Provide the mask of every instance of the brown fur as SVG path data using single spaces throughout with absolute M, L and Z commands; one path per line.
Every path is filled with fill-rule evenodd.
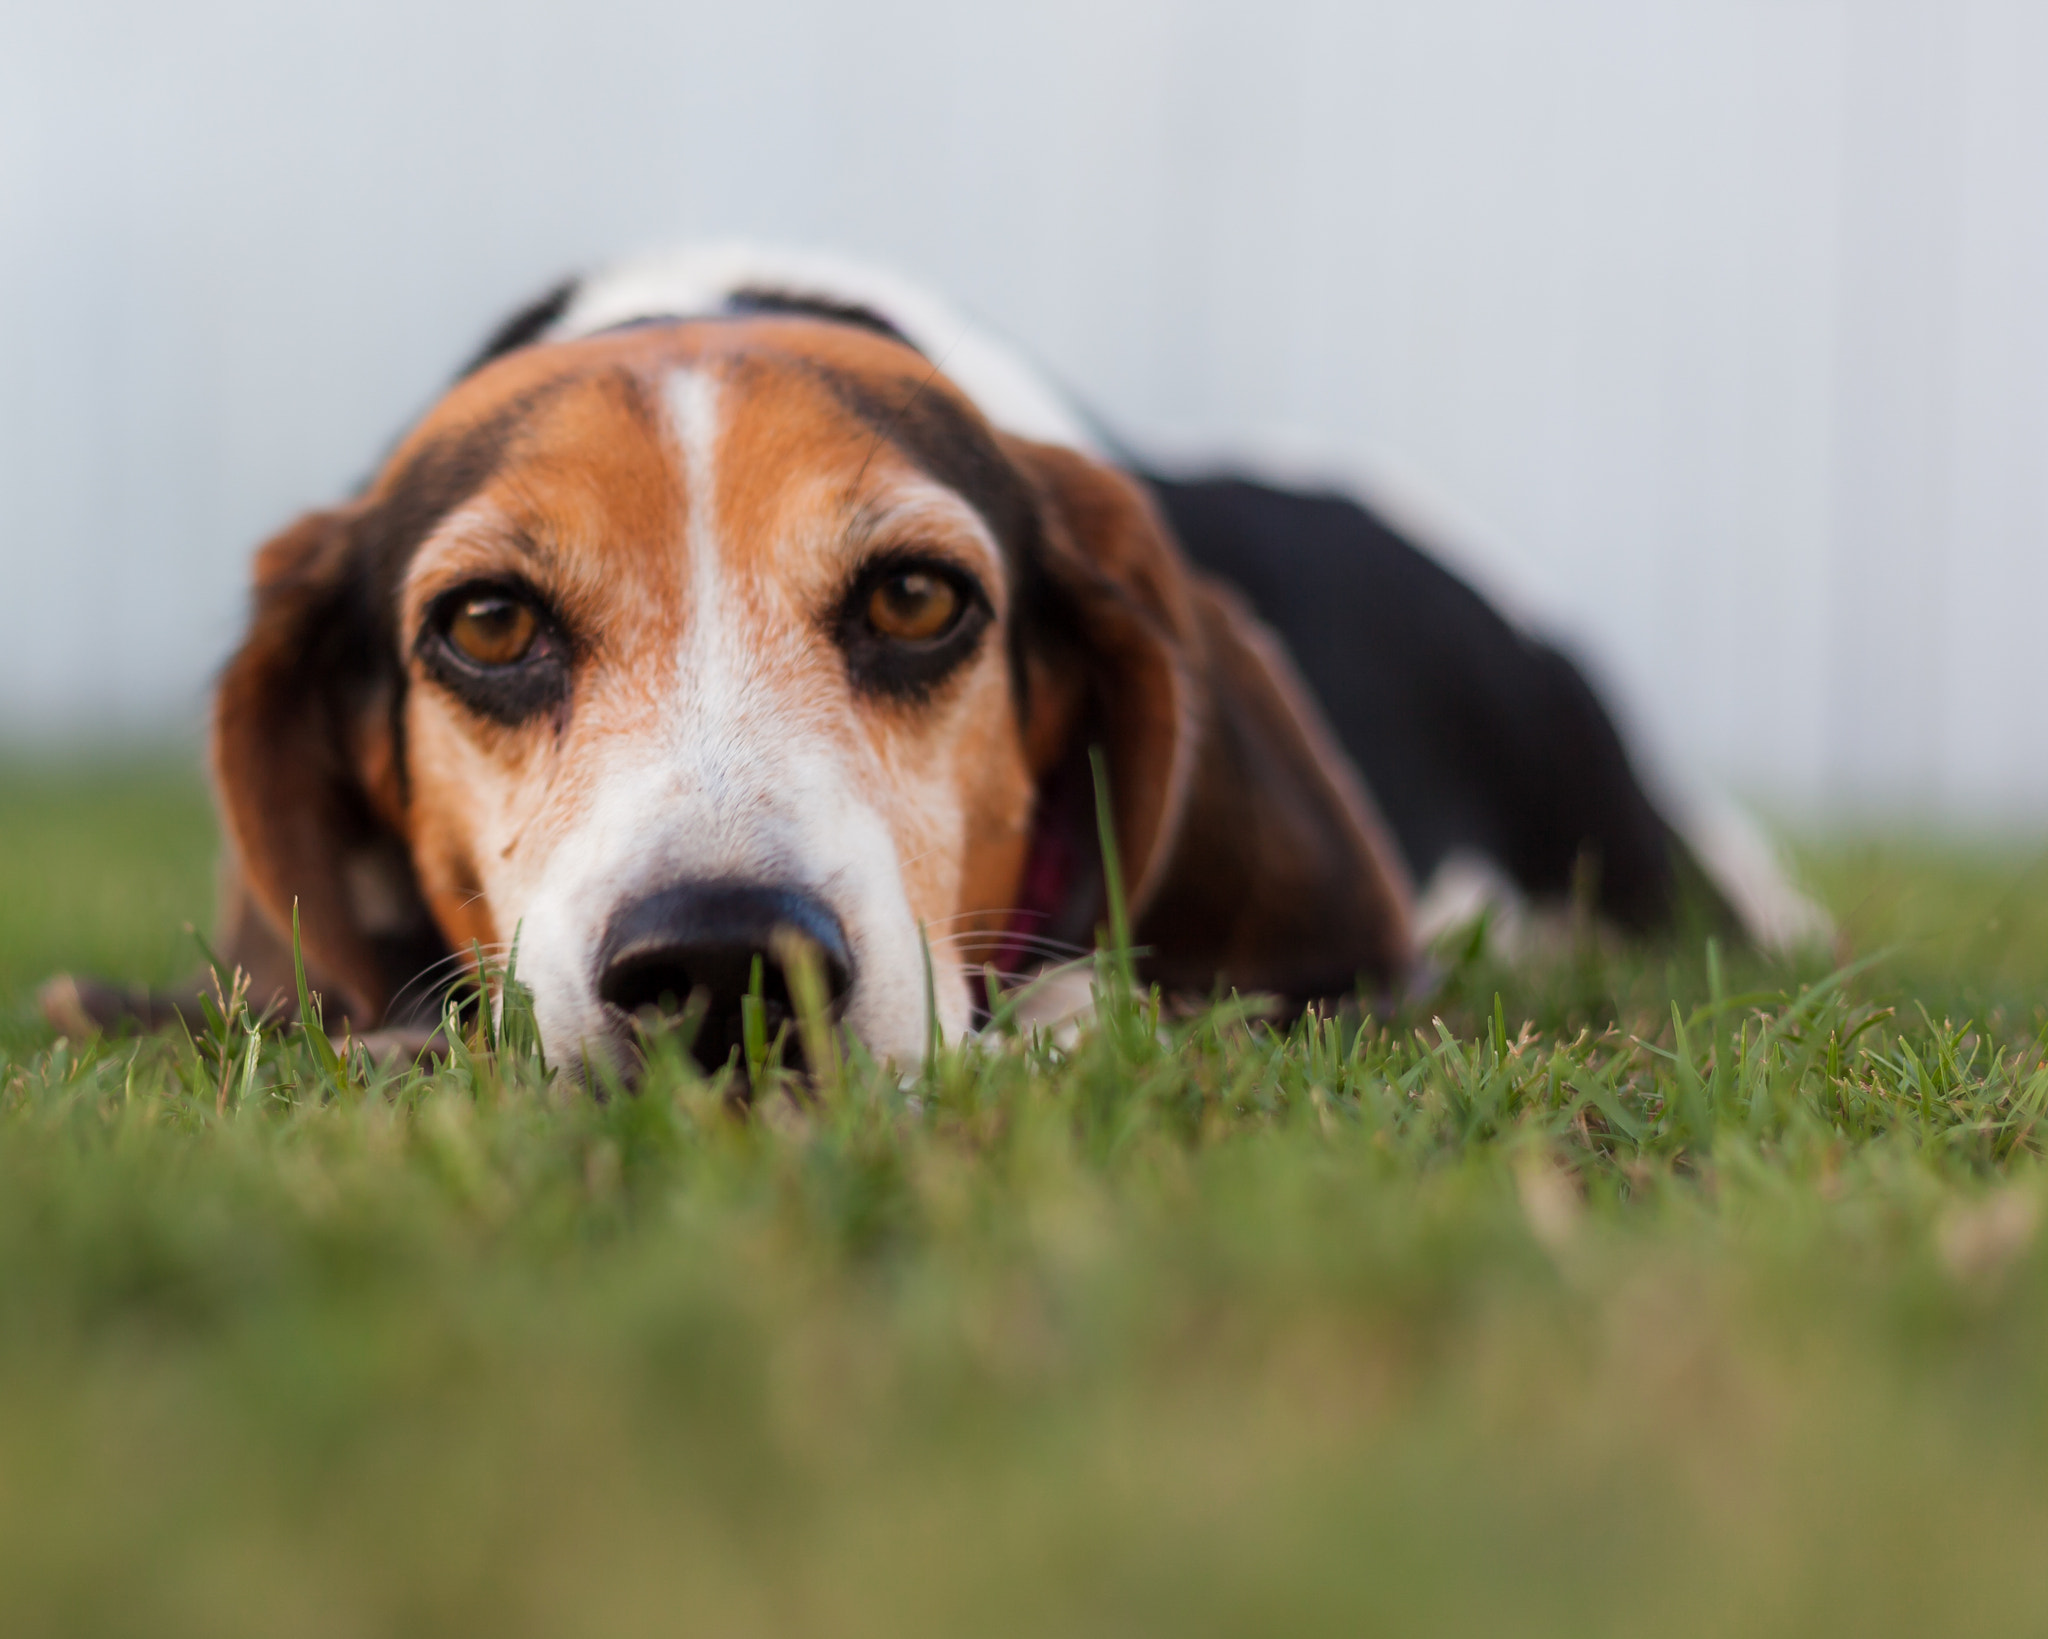
M 1043 782 L 1092 735 L 1106 748 L 1131 906 L 1161 982 L 1201 992 L 1220 982 L 1303 997 L 1398 978 L 1409 953 L 1407 884 L 1371 807 L 1278 646 L 1233 597 L 1191 572 L 1144 493 L 1125 476 L 1073 452 L 1000 437 L 916 354 L 875 335 L 800 318 L 657 326 L 514 353 L 460 384 L 413 430 L 362 498 L 296 522 L 257 554 L 253 618 L 216 694 L 212 762 L 227 844 L 223 953 L 255 973 L 258 997 L 285 993 L 294 903 L 313 981 L 359 1030 L 376 1024 L 428 956 L 510 936 L 489 885 L 537 872 L 588 820 L 604 780 L 660 744 L 690 623 L 717 619 L 748 644 L 748 689 L 841 758 L 860 800 L 886 819 L 912 912 L 922 925 L 998 932 L 1016 901 Z M 829 622 L 833 600 L 894 497 L 927 493 L 935 482 L 962 504 L 922 525 L 917 546 L 955 558 L 987 585 L 997 619 L 974 658 L 927 701 L 854 698 Z M 579 637 L 571 699 L 553 721 L 512 726 L 481 720 L 420 670 L 413 638 L 435 597 L 477 576 L 516 572 L 543 588 Z M 663 419 L 664 385 L 680 369 L 714 381 L 722 418 L 713 492 L 696 494 Z M 722 604 L 707 612 L 689 602 L 690 519 L 716 517 Z

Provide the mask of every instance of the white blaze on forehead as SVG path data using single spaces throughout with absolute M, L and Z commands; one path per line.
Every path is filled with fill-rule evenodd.
M 744 629 L 741 601 L 734 597 L 718 501 L 718 460 L 723 431 L 720 381 L 710 371 L 688 367 L 674 372 L 665 385 L 664 396 L 685 490 L 685 518 L 679 565 L 684 605 L 676 655 L 676 693 L 665 705 L 660 748 L 643 747 L 642 756 L 663 758 L 665 776 L 689 784 L 699 807 L 724 810 L 732 783 L 760 765 L 779 739 L 771 724 L 780 703 L 759 697 L 760 633 Z
M 716 460 L 720 429 L 719 383 L 711 373 L 696 368 L 676 371 L 667 384 L 665 395 L 673 435 L 681 453 L 687 506 L 684 557 L 690 571 L 691 613 L 693 618 L 715 608 L 721 562 L 716 539 Z

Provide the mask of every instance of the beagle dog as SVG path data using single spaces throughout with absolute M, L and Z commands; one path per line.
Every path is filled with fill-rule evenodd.
M 1667 928 L 1689 897 L 1732 927 L 1736 913 L 1643 790 L 1611 721 L 1581 675 L 1357 502 L 1228 479 L 1168 480 L 1121 456 L 1015 356 L 919 291 L 846 263 L 719 248 L 660 258 L 564 285 L 508 322 L 353 499 L 301 517 L 257 553 L 251 622 L 215 693 L 210 761 L 227 844 L 221 953 L 251 973 L 256 997 L 291 995 L 293 918 L 330 1027 L 431 1025 L 468 953 L 516 951 L 546 1050 L 557 1063 L 620 1055 L 643 1008 L 698 997 L 697 1057 L 715 1067 L 734 1050 L 750 984 L 773 1020 L 791 1007 L 783 965 L 795 947 L 815 958 L 842 1023 L 878 1058 L 909 1064 L 983 1017 L 986 967 L 1014 977 L 1090 944 L 1107 904 L 1090 749 L 1099 749 L 1123 889 L 1145 978 L 1175 992 L 1261 991 L 1297 1004 L 1401 986 L 1418 949 L 1413 884 L 1455 858 L 1480 857 L 1532 898 L 1584 892 L 1622 929 Z M 71 984 L 48 997 L 61 1023 L 157 1016 L 170 1003 Z

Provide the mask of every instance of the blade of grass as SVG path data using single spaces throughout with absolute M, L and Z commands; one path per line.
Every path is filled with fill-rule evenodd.
M 292 910 L 291 945 L 300 1027 L 316 1064 L 338 1090 L 343 1080 L 343 1067 L 341 1057 L 324 1030 L 319 998 L 309 990 L 302 950 L 299 905 L 295 897 Z

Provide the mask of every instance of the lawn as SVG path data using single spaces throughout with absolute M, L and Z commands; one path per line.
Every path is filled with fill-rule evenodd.
M 2048 1627 L 2048 1263 L 2038 1236 L 2048 1119 L 2048 855 L 1892 841 L 1811 848 L 1807 870 L 1848 930 L 1844 970 L 1778 967 L 1734 951 L 1573 946 L 1519 969 L 1453 950 L 1442 995 L 1400 1016 L 1271 1029 L 1235 1010 L 1164 1020 L 1106 976 L 1105 1021 L 1069 1050 L 1009 1039 L 949 1049 L 932 1073 L 902 1085 L 856 1061 L 802 1107 L 767 1079 L 748 1120 L 670 1054 L 638 1094 L 602 1101 L 547 1081 L 529 1051 L 474 1038 L 447 1067 L 402 1078 L 324 1062 L 289 1029 L 140 1043 L 53 1042 L 28 1005 L 33 982 L 58 967 L 162 979 L 188 962 L 210 898 L 211 821 L 194 777 L 177 765 L 71 768 L 0 767 L 0 1634 L 266 1635 L 1992 1634 Z

